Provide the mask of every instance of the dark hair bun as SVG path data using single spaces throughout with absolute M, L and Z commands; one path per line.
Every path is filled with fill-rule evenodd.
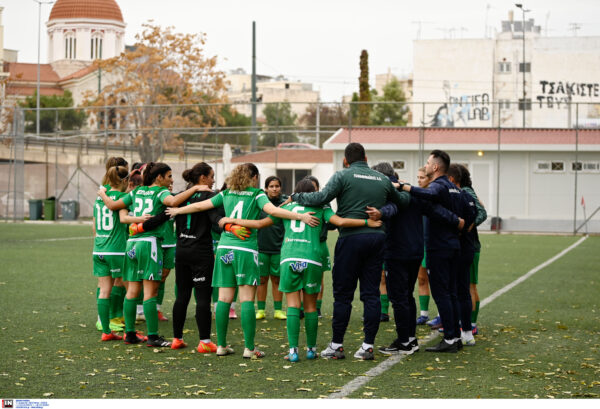
M 187 169 L 182 173 L 182 177 L 186 182 L 191 183 L 195 182 L 191 180 L 192 175 L 190 174 L 192 173 L 191 169 Z

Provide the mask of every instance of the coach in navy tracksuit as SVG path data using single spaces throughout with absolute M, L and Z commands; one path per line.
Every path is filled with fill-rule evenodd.
M 450 226 L 458 226 L 459 218 L 448 210 L 437 204 L 411 197 L 408 207 L 400 211 L 393 203 L 389 203 L 382 207 L 379 213 L 386 224 L 386 238 L 384 254 L 386 270 L 386 279 L 387 293 L 393 308 L 397 335 L 397 339 L 388 346 L 380 348 L 380 352 L 387 355 L 400 353 L 411 354 L 419 349 L 416 337 L 416 304 L 413 293 L 423 255 L 424 244 L 423 229 L 423 214 L 427 215 Z M 390 178 L 391 182 L 399 182 L 393 174 L 393 167 L 385 162 L 372 167 Z M 373 218 L 378 219 L 377 210 L 371 208 L 367 213 Z
M 457 228 L 453 227 L 429 217 L 428 229 L 427 264 L 431 291 L 438 308 L 444 329 L 444 339 L 434 347 L 426 348 L 431 352 L 456 352 L 463 346 L 460 340 L 459 313 L 459 307 L 457 293 L 457 268 L 460 251 L 459 231 L 464 225 L 464 219 Z M 425 166 L 427 175 L 433 180 L 426 189 L 404 184 L 400 184 L 402 189 L 409 192 L 416 197 L 439 204 L 455 214 L 460 215 L 460 189 L 450 182 L 445 175 L 450 164 L 450 159 L 448 153 L 438 150 L 433 150 L 430 155 Z

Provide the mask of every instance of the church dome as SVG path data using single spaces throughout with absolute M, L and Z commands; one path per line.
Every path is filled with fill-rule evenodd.
M 84 18 L 89 19 L 112 20 L 124 23 L 123 17 L 120 8 L 115 0 L 58 0 L 54 5 L 50 14 L 49 21 L 61 19 L 65 19 Z

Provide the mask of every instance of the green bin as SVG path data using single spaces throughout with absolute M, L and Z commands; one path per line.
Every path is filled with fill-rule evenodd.
M 43 212 L 45 221 L 46 220 L 55 220 L 55 199 L 51 198 L 44 200 L 44 207 Z
M 36 199 L 32 200 L 29 200 L 29 210 L 30 220 L 40 220 L 42 215 L 43 204 L 41 199 Z
M 68 200 L 64 201 L 61 201 L 61 208 L 63 220 L 77 220 L 79 213 L 79 203 L 74 200 Z

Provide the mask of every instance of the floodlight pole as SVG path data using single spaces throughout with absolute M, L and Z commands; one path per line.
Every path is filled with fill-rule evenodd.
M 37 73 L 36 96 L 36 135 L 40 135 L 40 71 L 40 52 L 41 44 L 40 46 L 41 38 L 41 4 L 51 4 L 55 1 L 50 1 L 32 0 L 38 3 L 38 39 L 37 62 Z

